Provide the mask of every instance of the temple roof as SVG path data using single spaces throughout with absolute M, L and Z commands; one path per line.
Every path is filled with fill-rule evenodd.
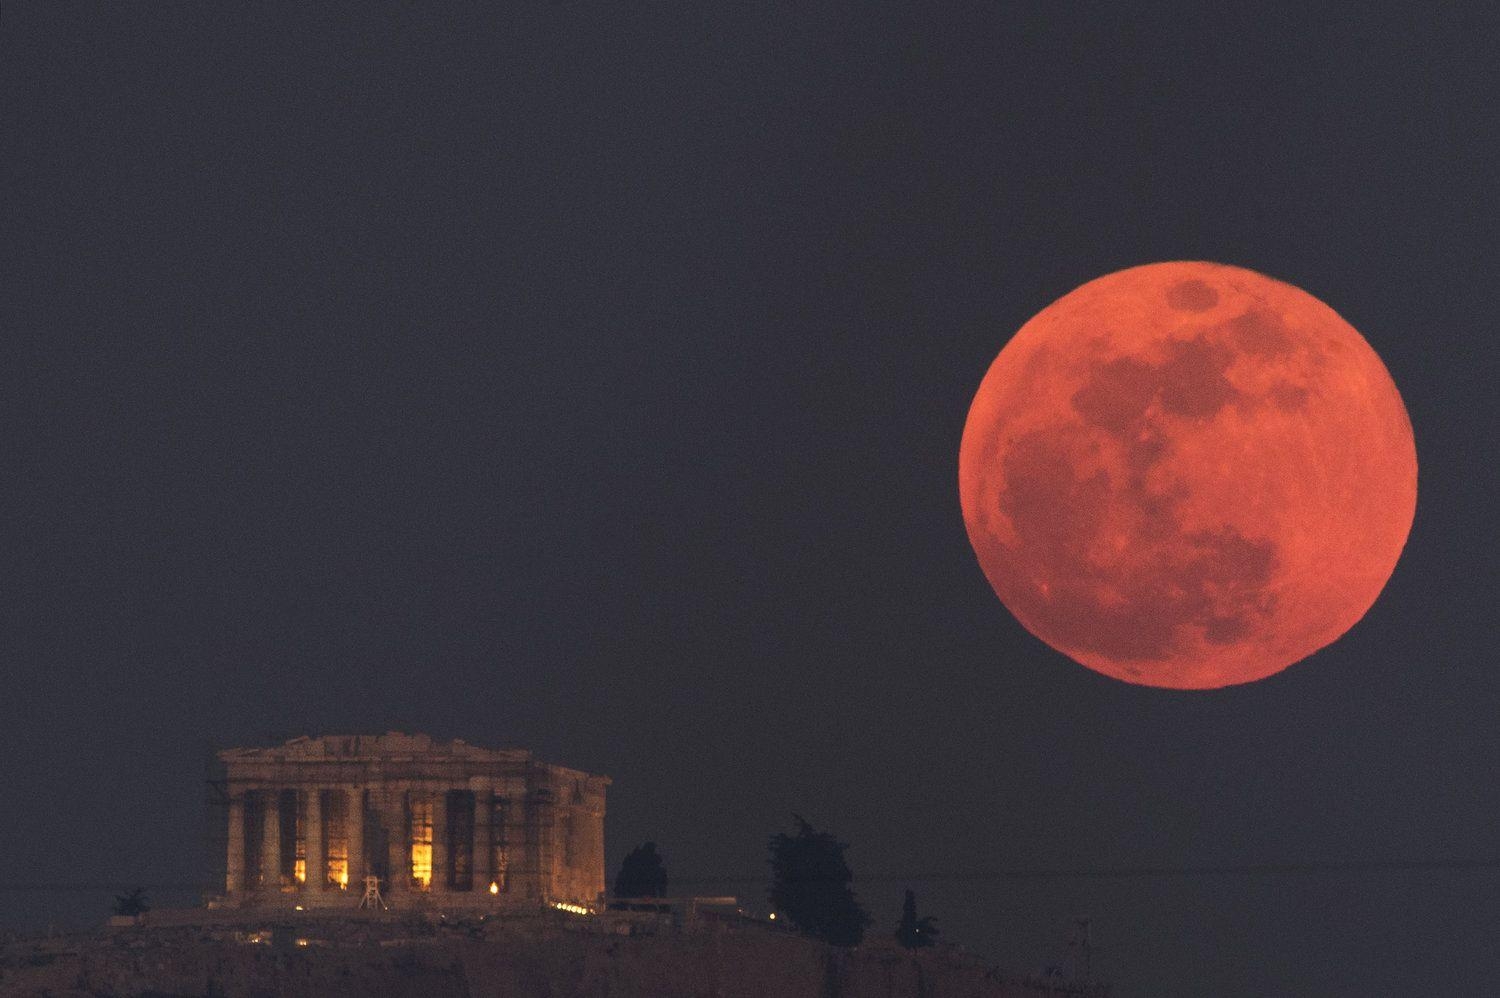
M 414 766 L 421 772 L 441 772 L 451 778 L 455 771 L 481 772 L 497 766 L 504 772 L 531 771 L 551 773 L 552 777 L 584 781 L 600 790 L 612 782 L 608 777 L 537 760 L 531 751 L 518 748 L 483 748 L 458 739 L 440 742 L 425 734 L 391 731 L 384 734 L 300 736 L 277 746 L 228 748 L 217 753 L 219 759 L 228 766 L 231 779 L 238 773 L 248 778 L 264 778 L 264 768 L 290 765 L 299 768 L 320 764 L 371 767 L 387 775 Z
M 437 741 L 425 734 L 393 731 L 378 735 L 340 735 L 302 736 L 291 739 L 279 746 L 230 748 L 218 753 L 223 761 L 348 759 L 395 758 L 419 756 L 434 758 L 443 757 L 498 761 L 527 761 L 533 754 L 528 750 L 512 748 L 489 749 L 471 745 L 460 739 Z

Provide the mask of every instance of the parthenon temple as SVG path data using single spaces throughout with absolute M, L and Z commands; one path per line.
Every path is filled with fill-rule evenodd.
M 382 735 L 302 737 L 269 748 L 234 748 L 217 753 L 225 767 L 228 804 L 226 907 L 358 907 L 365 899 L 366 877 L 377 877 L 382 903 L 391 908 L 494 907 L 515 904 L 594 904 L 604 892 L 603 819 L 608 778 L 538 761 L 525 749 L 484 749 L 458 740 L 438 743 L 425 735 L 393 732 Z

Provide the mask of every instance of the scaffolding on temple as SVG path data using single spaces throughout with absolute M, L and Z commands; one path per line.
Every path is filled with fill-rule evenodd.
M 364 892 L 359 908 L 364 909 L 375 909 L 388 910 L 380 891 L 380 878 L 376 876 L 365 876 L 364 881 Z

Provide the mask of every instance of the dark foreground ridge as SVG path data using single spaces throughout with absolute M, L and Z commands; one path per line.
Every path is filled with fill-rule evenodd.
M 552 911 L 525 918 L 459 920 L 390 915 L 355 918 L 307 914 L 294 920 L 145 924 L 90 935 L 9 943 L 0 954 L 0 994 L 7 998 L 347 998 L 370 995 L 421 998 L 906 998 L 1031 998 L 1071 996 L 1106 998 L 1106 991 L 1014 979 L 951 946 L 910 952 L 885 939 L 852 949 L 840 949 L 755 925 L 724 924 L 690 932 L 676 931 L 645 913 L 613 913 L 585 918 Z

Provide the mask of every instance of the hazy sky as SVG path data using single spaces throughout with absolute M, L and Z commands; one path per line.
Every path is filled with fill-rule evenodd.
M 1087 15 L 1054 4 L 848 5 L 487 4 L 452 8 L 6 3 L 0 26 L 0 406 L 4 406 L 0 698 L 0 885 L 194 884 L 205 877 L 202 762 L 208 747 L 393 728 L 533 749 L 545 759 L 610 775 L 609 865 L 647 837 L 659 843 L 677 888 L 764 898 L 765 839 L 798 812 L 849 841 L 859 897 L 889 932 L 908 884 L 948 937 L 1020 972 L 1060 960 L 1071 918 L 1092 918 L 1097 967 L 1123 998 L 1479 993 L 1500 976 L 1500 870 L 1484 868 L 1001 878 L 995 872 L 1500 859 L 1500 673 L 1494 668 L 1497 195 L 1497 22 L 1432 7 L 1397 16 L 1319 5 L 1124 5 Z M 996 352 L 1028 316 L 1085 280 L 1131 264 L 1184 257 L 1236 263 L 1303 286 L 1342 313 L 1381 354 L 1407 401 L 1422 467 L 1416 520 L 1405 555 L 1372 613 L 1339 643 L 1265 682 L 1206 694 L 1131 687 L 1088 672 L 1035 641 L 997 602 L 969 550 L 955 489 L 958 442 L 971 395 Z M 0 890 L 5 924 L 96 919 L 105 893 Z

